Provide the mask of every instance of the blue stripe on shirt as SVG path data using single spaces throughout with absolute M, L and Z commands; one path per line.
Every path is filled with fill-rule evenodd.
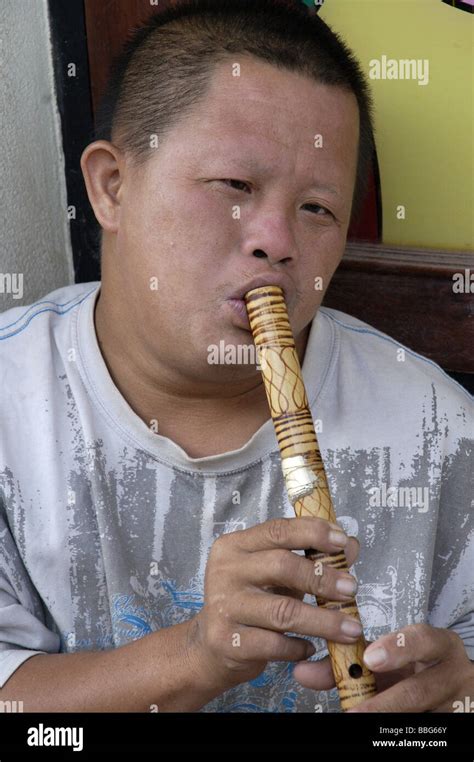
M 5 340 L 22 332 L 29 325 L 33 318 L 42 313 L 47 312 L 53 312 L 59 315 L 64 315 L 91 295 L 96 289 L 96 287 L 77 300 L 77 296 L 67 302 L 61 304 L 50 301 L 40 301 L 33 304 L 15 321 L 5 326 L 0 327 L 0 336 L 0 340 Z M 3 336 L 1 333 L 14 326 L 25 319 L 30 311 L 44 304 L 53 305 L 53 306 L 38 310 L 32 313 L 23 325 Z M 73 305 L 70 301 L 74 301 Z

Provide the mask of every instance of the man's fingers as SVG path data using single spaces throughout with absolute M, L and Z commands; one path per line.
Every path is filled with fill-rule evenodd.
M 419 673 L 399 682 L 390 688 L 350 710 L 348 712 L 396 712 L 419 713 L 438 708 L 453 696 L 453 670 L 450 662 L 444 662 L 430 667 Z
M 300 591 L 294 590 L 288 588 L 275 586 L 277 587 L 271 587 L 270 592 L 271 592 L 277 595 L 291 597 L 301 601 L 303 600 L 305 593 Z
M 347 563 L 349 567 L 353 565 L 359 555 L 360 545 L 356 537 L 349 537 L 348 543 L 344 550 L 346 555 Z
M 304 687 L 316 690 L 329 690 L 335 686 L 335 681 L 330 662 L 329 657 L 325 657 L 324 659 L 311 662 L 307 661 L 298 663 L 294 668 L 293 677 Z
M 230 602 L 228 613 L 232 619 L 250 627 L 263 629 L 282 633 L 289 632 L 312 637 L 319 637 L 340 643 L 354 643 L 361 635 L 360 622 L 338 611 L 315 606 L 286 596 L 282 597 L 271 593 L 259 593 L 244 593 L 240 595 L 235 612 Z
M 281 548 L 292 550 L 303 550 L 313 548 L 320 551 L 334 554 L 346 547 L 349 539 L 340 526 L 328 522 L 324 520 L 310 517 L 301 517 L 297 518 L 287 518 L 273 519 L 245 530 L 235 531 L 232 535 L 233 539 L 242 550 L 249 552 L 256 552 Z M 218 539 L 215 544 L 219 543 Z
M 260 662 L 283 661 L 295 662 L 309 658 L 314 652 L 314 646 L 307 639 L 294 636 L 290 636 L 253 627 L 243 627 L 235 635 L 239 635 L 238 645 L 234 645 L 235 655 L 241 662 L 250 661 Z
M 406 627 L 398 632 L 383 636 L 369 646 L 364 653 L 364 663 L 372 670 L 376 672 L 389 671 L 400 669 L 415 662 L 419 662 L 429 665 L 449 658 L 459 649 L 464 649 L 461 639 L 456 634 L 445 629 L 432 627 L 426 624 L 418 624 Z
M 281 588 L 290 587 L 295 590 L 335 601 L 346 601 L 354 598 L 357 588 L 357 583 L 354 577 L 346 572 L 333 569 L 329 566 L 319 565 L 310 560 L 284 549 L 268 551 L 263 551 L 258 554 L 250 554 L 245 565 L 245 572 L 255 585 L 262 588 Z

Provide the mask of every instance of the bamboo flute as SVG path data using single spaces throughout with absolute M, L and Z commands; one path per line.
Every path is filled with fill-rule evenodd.
M 336 519 L 305 388 L 283 292 L 279 286 L 267 286 L 253 289 L 244 296 L 253 337 L 258 352 L 264 384 L 281 456 L 282 468 L 288 495 L 297 516 L 313 516 L 335 523 Z M 342 709 L 346 710 L 357 705 L 375 693 L 375 679 L 362 660 L 366 644 L 363 635 L 353 644 L 327 642 L 329 654 Z M 316 563 L 342 570 L 348 569 L 344 552 L 328 555 L 309 548 L 304 554 Z M 318 606 L 340 611 L 361 621 L 355 598 L 347 602 L 332 602 L 317 597 Z

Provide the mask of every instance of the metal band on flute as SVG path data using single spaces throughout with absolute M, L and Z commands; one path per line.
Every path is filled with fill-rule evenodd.
M 260 360 L 261 371 L 282 460 L 282 468 L 288 495 L 297 516 L 314 516 L 334 523 L 336 519 L 311 414 L 282 289 L 277 286 L 266 286 L 251 290 L 244 296 L 251 329 Z M 342 710 L 348 710 L 376 693 L 374 677 L 364 664 L 362 658 L 366 645 L 363 635 L 355 644 L 327 643 Z M 307 549 L 306 554 L 312 561 L 339 569 L 348 570 L 344 552 L 330 555 Z M 335 602 L 317 598 L 318 606 L 339 611 L 360 620 L 355 598 L 348 602 Z

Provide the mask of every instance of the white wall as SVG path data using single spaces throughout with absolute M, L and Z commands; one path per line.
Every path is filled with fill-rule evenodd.
M 1 0 L 0 5 L 0 311 L 22 304 L 28 304 L 58 287 L 74 282 L 71 244 L 66 211 L 67 207 L 64 162 L 61 142 L 60 121 L 56 103 L 47 0 Z M 23 294 L 20 299 L 5 291 L 16 281 L 4 275 L 23 274 Z

